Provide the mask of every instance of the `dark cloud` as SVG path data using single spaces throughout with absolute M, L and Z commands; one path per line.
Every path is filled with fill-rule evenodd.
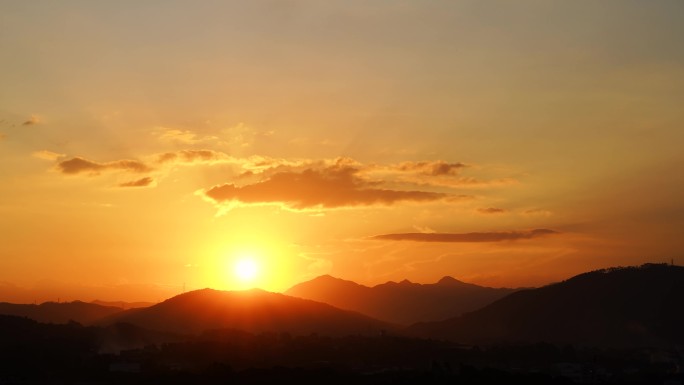
M 449 233 L 403 233 L 379 235 L 371 237 L 371 239 L 380 240 L 407 241 L 428 242 L 494 242 L 511 241 L 529 239 L 558 234 L 558 232 L 547 229 L 534 229 L 536 230 L 524 231 L 498 232 Z
M 358 177 L 359 168 L 343 165 L 335 165 L 320 169 L 306 169 L 302 171 L 292 171 L 278 172 L 259 182 L 243 186 L 237 186 L 233 184 L 225 184 L 213 187 L 203 192 L 207 197 L 218 203 L 271 204 L 281 204 L 295 209 L 348 207 L 352 206 L 383 205 L 389 205 L 401 201 L 413 201 L 417 202 L 434 201 L 448 197 L 448 194 L 422 191 L 411 191 L 384 189 L 379 188 L 380 183 L 366 180 Z
M 141 172 L 147 172 L 152 169 L 140 161 L 134 160 L 120 160 L 103 163 L 94 162 L 80 157 L 75 157 L 70 159 L 59 162 L 57 165 L 59 171 L 65 174 L 73 174 L 88 173 L 93 175 L 98 174 L 103 171 L 112 170 L 117 170 L 140 173 Z
M 36 116 L 32 116 L 27 120 L 22 123 L 22 125 L 28 126 L 26 125 L 35 125 L 41 122 L 40 118 Z
M 442 160 L 438 161 L 404 162 L 397 166 L 397 169 L 401 171 L 414 172 L 418 172 L 427 175 L 436 176 L 457 175 L 462 168 L 466 167 L 466 165 L 460 162 L 454 163 L 449 163 Z
M 145 177 L 140 179 L 119 184 L 119 187 L 142 187 L 149 186 L 154 180 L 150 177 Z
M 161 154 L 157 157 L 157 162 L 162 163 L 174 162 L 195 163 L 209 162 L 222 160 L 227 158 L 227 155 L 221 152 L 210 150 L 181 150 L 183 151 L 169 152 Z
M 386 181 L 424 186 L 455 188 L 483 188 L 516 183 L 516 180 L 509 178 L 501 178 L 486 180 L 470 176 L 461 175 L 463 171 L 471 167 L 467 164 L 459 162 L 448 162 L 441 160 L 435 160 L 433 161 L 418 161 L 404 162 L 396 164 L 384 165 L 371 164 L 362 166 L 362 173 L 370 178 L 380 178 Z
M 487 208 L 478 208 L 477 211 L 482 214 L 499 214 L 506 213 L 508 210 L 500 208 L 493 207 L 489 207 Z

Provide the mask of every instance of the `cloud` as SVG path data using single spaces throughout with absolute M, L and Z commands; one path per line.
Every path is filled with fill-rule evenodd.
M 88 173 L 92 175 L 96 175 L 103 171 L 116 170 L 138 173 L 150 171 L 152 169 L 140 161 L 134 160 L 120 160 L 103 163 L 94 162 L 80 157 L 76 157 L 59 162 L 57 165 L 59 171 L 65 174 L 73 174 Z
M 159 128 L 157 135 L 160 140 L 167 142 L 174 142 L 182 144 L 194 144 L 200 141 L 195 133 L 191 131 L 175 129 Z
M 535 229 L 528 231 L 494 232 L 453 233 L 408 233 L 386 234 L 371 237 L 371 239 L 378 240 L 406 241 L 429 242 L 452 242 L 456 243 L 479 242 L 496 242 L 522 240 L 542 237 L 559 233 L 555 231 L 547 229 Z
M 395 166 L 397 170 L 415 172 L 427 175 L 433 176 L 456 175 L 460 172 L 461 169 L 467 167 L 465 164 L 459 162 L 455 163 L 449 163 L 439 160 L 437 161 L 405 162 L 398 164 L 400 165 Z
M 42 120 L 38 117 L 39 116 L 33 115 L 29 117 L 29 119 L 23 122 L 22 125 L 28 126 L 29 125 L 35 125 L 41 123 Z
M 157 163 L 169 163 L 173 162 L 178 163 L 211 163 L 228 160 L 233 161 L 235 159 L 221 152 L 210 150 L 182 150 L 180 151 L 163 153 L 157 156 Z
M 217 134 L 218 145 L 228 148 L 234 151 L 239 151 L 251 146 L 255 143 L 255 141 L 260 135 L 256 130 L 241 122 L 233 126 L 223 129 Z
M 252 175 L 266 175 L 266 172 L 271 173 L 282 170 L 292 170 L 307 164 L 314 164 L 310 161 L 302 160 L 291 160 L 272 158 L 256 155 L 248 157 L 234 157 L 224 152 L 205 149 L 198 150 L 182 150 L 157 154 L 151 157 L 153 163 L 162 164 L 181 164 L 185 165 L 200 164 L 206 164 L 210 165 L 219 164 L 234 164 L 244 171 L 245 176 Z
M 121 183 L 117 186 L 122 187 L 144 187 L 148 186 L 154 182 L 154 181 L 155 180 L 150 177 L 145 177 L 140 179 L 128 182 Z
M 502 214 L 508 212 L 508 210 L 500 208 L 493 207 L 489 207 L 487 208 L 478 208 L 477 211 L 482 214 Z
M 61 157 L 66 156 L 63 154 L 57 153 L 47 150 L 43 150 L 39 151 L 36 151 L 31 154 L 34 157 L 45 160 L 54 161 L 60 158 Z
M 551 211 L 542 209 L 528 209 L 523 212 L 523 215 L 532 216 L 542 216 L 547 217 L 552 215 L 553 214 Z
M 299 138 L 294 138 L 288 141 L 288 144 L 296 146 L 332 146 L 336 143 L 329 139 L 325 139 L 321 140 L 304 137 L 297 137 Z
M 368 165 L 363 168 L 363 174 L 371 178 L 381 178 L 384 180 L 412 184 L 420 186 L 447 187 L 448 188 L 479 188 L 513 184 L 518 182 L 514 179 L 510 178 L 501 178 L 484 180 L 470 176 L 466 176 L 462 175 L 462 171 L 473 168 L 470 166 L 460 162 L 449 162 L 442 160 L 436 160 L 432 161 L 404 162 L 401 163 L 386 165 Z
M 315 277 L 324 274 L 328 274 L 331 270 L 333 266 L 333 262 L 327 259 L 314 256 L 314 254 L 304 253 L 300 253 L 299 257 L 309 262 L 306 268 L 307 272 L 308 272 L 307 276 Z
M 242 123 L 239 123 L 233 126 L 219 129 L 215 128 L 207 127 L 199 132 L 188 130 L 164 127 L 156 127 L 152 130 L 152 134 L 160 141 L 166 144 L 179 145 L 196 145 L 201 144 L 233 150 L 238 150 L 246 148 L 252 145 L 258 138 L 266 138 L 273 135 L 276 131 L 258 131 Z M 211 125 L 210 120 L 204 123 Z
M 7 136 L 3 133 L 0 133 L 0 141 L 4 140 L 6 137 Z
M 287 171 L 274 173 L 266 179 L 255 183 L 242 186 L 237 186 L 233 184 L 226 184 L 215 186 L 203 192 L 204 196 L 216 203 L 223 204 L 276 204 L 295 209 L 333 208 L 376 205 L 390 205 L 402 201 L 424 202 L 440 200 L 449 196 L 449 194 L 423 191 L 384 189 L 379 186 L 382 182 L 368 181 L 358 176 L 359 168 L 347 165 L 343 163 L 319 169 L 309 168 L 302 171 Z
M 435 233 L 437 232 L 433 229 L 427 226 L 424 226 L 414 225 L 413 228 L 421 233 Z

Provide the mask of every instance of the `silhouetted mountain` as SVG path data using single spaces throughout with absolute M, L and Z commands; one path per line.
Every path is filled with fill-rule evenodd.
M 406 325 L 422 321 L 433 321 L 445 319 L 478 309 L 515 291 L 516 289 L 484 287 L 459 281 L 451 277 L 445 277 L 434 284 L 418 284 L 405 280 L 398 283 L 389 282 L 372 287 L 363 286 L 356 283 L 325 275 L 294 286 L 284 293 L 290 295 L 327 303 L 339 308 L 357 311 L 375 318 Z
M 465 343 L 489 343 L 505 341 L 569 343 L 596 346 L 636 347 L 641 346 L 667 346 L 684 343 L 684 267 L 648 264 L 640 267 L 614 268 L 585 273 L 559 283 L 540 288 L 516 292 L 480 310 L 441 322 L 423 323 L 412 326 L 409 331 L 428 337 L 445 338 Z
M 332 336 L 357 334 L 372 335 L 379 334 L 381 330 L 392 329 L 391 325 L 354 312 L 340 310 L 330 305 L 255 289 L 246 291 L 220 291 L 209 289 L 203 289 L 179 295 L 156 305 L 146 308 L 129 310 L 103 320 L 99 323 L 104 325 L 120 322 L 128 323 L 149 329 L 186 334 L 190 333 L 197 334 L 209 329 L 236 329 L 254 333 L 267 332 L 288 332 L 294 335 L 307 335 L 313 333 Z
M 103 306 L 119 307 L 125 310 L 136 308 L 148 307 L 156 304 L 153 302 L 136 302 L 114 301 L 107 301 L 95 300 L 90 302 L 92 303 Z
M 11 315 L 26 317 L 40 322 L 49 323 L 66 323 L 71 320 L 83 324 L 89 324 L 97 320 L 114 314 L 123 311 L 121 307 L 106 306 L 78 301 L 64 303 L 46 302 L 39 305 L 31 304 L 24 304 L 0 303 L 0 314 Z

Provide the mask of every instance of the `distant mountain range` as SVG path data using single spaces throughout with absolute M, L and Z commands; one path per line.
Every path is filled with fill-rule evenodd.
M 38 305 L 34 304 L 26 304 L 0 303 L 0 314 L 26 317 L 44 323 L 66 323 L 70 321 L 74 321 L 83 324 L 89 324 L 104 317 L 123 311 L 122 307 L 106 306 L 78 301 L 72 302 L 46 302 Z
M 109 301 L 95 300 L 91 302 L 91 303 L 103 306 L 117 307 L 121 308 L 125 310 L 135 308 L 149 307 L 155 304 L 154 302 L 136 302 L 114 301 Z
M 24 305 L 0 303 L 0 313 L 30 318 L 45 323 L 66 323 L 72 320 L 85 325 L 104 326 L 113 345 L 107 348 L 115 352 L 119 345 L 131 346 L 142 343 L 202 334 L 208 330 L 239 330 L 250 333 L 287 332 L 293 335 L 379 335 L 383 331 L 468 344 L 527 343 L 543 342 L 604 347 L 670 347 L 684 343 L 684 267 L 652 264 L 639 267 L 613 268 L 581 274 L 562 282 L 535 289 L 491 289 L 465 283 L 447 277 L 434 284 L 422 285 L 404 281 L 397 283 L 391 282 L 371 288 L 328 276 L 323 276 L 296 286 L 287 291 L 288 295 L 267 292 L 256 289 L 245 291 L 221 291 L 206 289 L 185 293 L 148 307 L 127 309 L 82 302 L 60 303 L 49 302 L 39 305 Z M 445 314 L 464 311 L 472 308 L 470 312 L 440 321 L 417 323 L 405 328 L 395 325 L 415 319 L 439 319 Z M 292 296 L 307 296 L 327 303 Z M 370 316 L 397 322 L 393 323 L 381 321 Z M 332 305 L 359 311 L 342 310 Z
M 496 343 L 503 341 L 568 343 L 593 346 L 637 347 L 642 346 L 670 346 L 684 343 L 684 267 L 661 264 L 648 264 L 640 267 L 614 268 L 581 274 L 565 281 L 540 288 L 516 292 L 481 309 L 461 316 L 443 321 L 416 324 L 408 329 L 412 333 L 425 337 L 448 339 L 465 343 L 478 344 Z
M 355 312 L 340 310 L 330 305 L 256 289 L 245 291 L 220 291 L 209 289 L 204 289 L 182 294 L 147 308 L 133 309 L 116 314 L 99 321 L 98 325 L 110 325 L 118 323 L 128 323 L 147 329 L 183 334 L 198 334 L 210 329 L 235 329 L 253 333 L 270 332 L 286 332 L 296 335 L 308 335 L 314 333 L 333 336 L 348 335 L 378 335 L 383 330 L 390 330 L 397 327 Z
M 437 321 L 460 315 L 483 307 L 519 289 L 484 287 L 463 282 L 448 276 L 433 284 L 419 284 L 405 280 L 398 283 L 389 282 L 371 287 L 364 286 L 351 281 L 344 280 L 327 275 L 293 286 L 284 293 L 288 295 L 327 303 L 336 307 L 356 311 L 385 321 L 406 325 L 424 321 Z

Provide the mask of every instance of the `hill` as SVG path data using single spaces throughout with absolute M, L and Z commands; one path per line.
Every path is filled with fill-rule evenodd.
M 125 310 L 136 308 L 148 307 L 154 305 L 154 302 L 136 302 L 114 301 L 109 301 L 95 300 L 90 302 L 92 303 L 103 306 L 119 307 Z
M 559 283 L 540 288 L 516 292 L 479 310 L 441 322 L 423 323 L 412 326 L 409 331 L 425 337 L 442 338 L 465 343 L 494 343 L 503 341 L 569 343 L 594 346 L 629 347 L 650 346 L 667 346 L 684 343 L 684 333 L 681 326 L 684 322 L 684 268 L 677 266 L 648 264 L 640 267 L 614 268 L 585 273 Z
M 451 277 L 445 277 L 433 284 L 418 284 L 405 280 L 398 283 L 389 282 L 371 287 L 364 286 L 356 283 L 325 275 L 294 286 L 285 292 L 289 295 L 327 303 L 339 308 L 357 311 L 375 318 L 395 323 L 407 325 L 423 321 L 437 321 L 460 315 L 480 308 L 515 291 L 515 289 L 501 288 L 490 288 L 462 282 Z
M 244 291 L 219 291 L 211 289 L 203 289 L 182 294 L 148 308 L 132 309 L 103 320 L 99 324 L 107 325 L 122 322 L 131 324 L 148 329 L 184 334 L 198 334 L 206 330 L 219 329 L 235 329 L 253 333 L 270 332 L 286 332 L 296 335 L 308 335 L 314 333 L 333 336 L 362 334 L 367 335 L 380 334 L 381 330 L 393 329 L 391 325 L 354 312 L 340 310 L 330 305 L 255 289 Z
M 44 323 L 66 323 L 73 321 L 83 324 L 89 324 L 97 320 L 120 312 L 124 310 L 123 308 L 111 306 L 104 306 L 92 303 L 87 303 L 79 301 L 61 303 L 53 302 L 46 302 L 38 305 L 32 304 L 26 304 L 0 303 L 0 314 L 26 317 Z

